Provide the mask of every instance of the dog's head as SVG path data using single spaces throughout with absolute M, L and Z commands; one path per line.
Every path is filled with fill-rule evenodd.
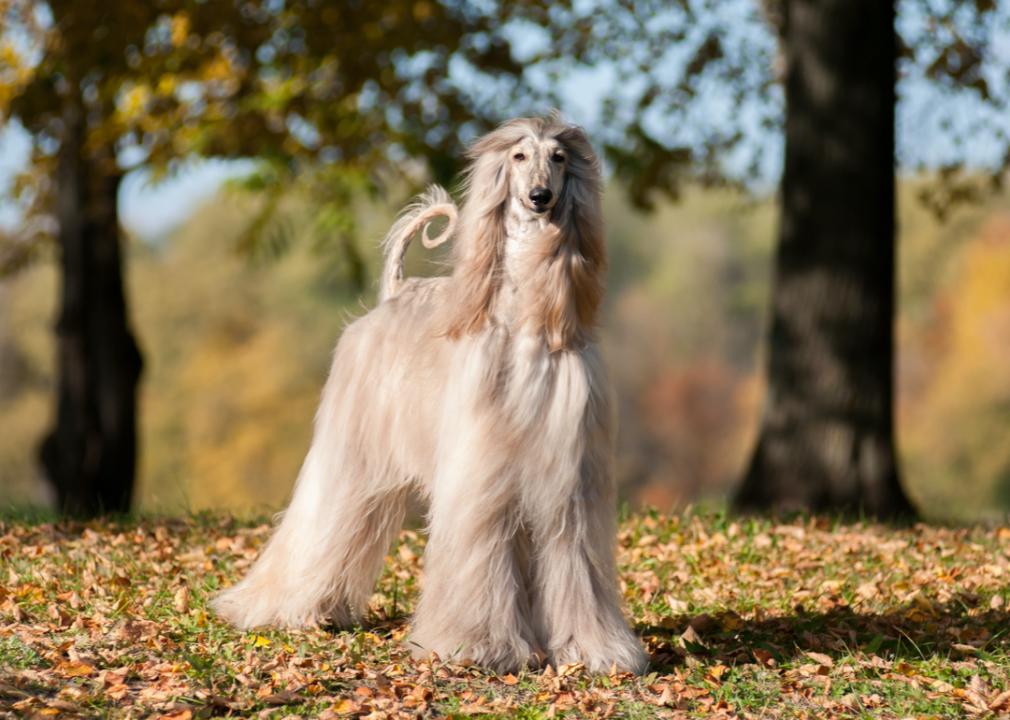
M 564 123 L 556 113 L 544 118 L 522 118 L 509 121 L 476 141 L 469 149 L 468 156 L 472 162 L 467 174 L 468 201 L 478 203 L 484 215 L 501 209 L 512 199 L 532 214 L 542 215 L 577 198 L 580 186 L 590 185 L 587 189 L 598 192 L 599 162 L 583 129 Z M 583 202 L 591 199 L 581 196 Z
M 539 274 L 552 279 L 543 281 L 543 326 L 552 350 L 568 346 L 578 333 L 592 324 L 602 293 L 602 277 L 605 265 L 600 198 L 600 164 L 583 129 L 564 123 L 556 113 L 544 118 L 523 118 L 510 121 L 476 141 L 467 152 L 471 163 L 466 173 L 465 202 L 455 248 L 455 274 L 460 282 L 460 298 L 447 332 L 454 337 L 483 327 L 500 284 L 505 238 L 505 217 L 510 207 L 549 221 L 535 249 L 541 258 Z
M 524 136 L 508 150 L 509 193 L 517 206 L 538 215 L 550 211 L 556 204 L 564 186 L 567 150 L 556 137 L 530 134 Z

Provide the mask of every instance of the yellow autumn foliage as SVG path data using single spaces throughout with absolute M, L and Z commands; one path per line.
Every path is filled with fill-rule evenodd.
M 924 376 L 906 394 L 902 415 L 908 471 L 921 480 L 925 500 L 964 516 L 1002 517 L 1010 500 L 1010 211 L 1004 210 L 988 218 L 975 238 L 963 249 L 951 278 L 936 295 L 929 322 L 908 340 L 908 353 L 921 356 Z
M 321 253 L 309 234 L 311 207 L 291 207 L 290 251 L 274 260 L 250 260 L 235 251 L 243 228 L 255 214 L 255 200 L 225 196 L 214 198 L 167 241 L 131 244 L 128 283 L 134 321 L 146 359 L 141 398 L 140 507 L 174 512 L 207 508 L 262 512 L 283 506 L 308 446 L 312 420 L 335 340 L 349 317 L 360 313 L 374 300 L 374 287 L 359 297 L 340 276 L 335 246 Z M 617 391 L 620 425 L 618 468 L 625 498 L 666 507 L 726 493 L 735 482 L 749 451 L 762 397 L 759 356 L 775 228 L 774 205 L 743 201 L 726 192 L 688 191 L 682 201 L 644 217 L 631 211 L 619 192 L 606 194 L 611 270 L 602 339 Z M 910 199 L 916 189 L 906 182 L 901 203 L 898 432 L 908 491 L 929 516 L 966 518 L 998 515 L 1010 508 L 1010 196 L 962 210 L 941 226 Z M 57 290 L 52 267 L 36 266 L 0 286 L 0 359 L 17 354 L 20 379 L 15 387 L 0 381 L 0 502 L 38 502 L 45 499 L 35 461 L 35 445 L 49 421 L 52 376 L 52 312 Z M 375 247 L 395 209 L 377 205 L 359 211 L 366 262 L 373 278 L 378 259 Z M 411 248 L 410 274 L 428 269 L 425 250 Z
M 151 96 L 150 87 L 145 83 L 141 82 L 134 84 L 122 93 L 118 103 L 117 110 L 124 122 L 135 121 L 144 117 L 147 113 L 147 106 Z
M 174 47 L 178 47 L 184 44 L 189 36 L 190 28 L 190 20 L 187 14 L 183 12 L 179 12 L 172 16 L 170 24 L 171 26 L 171 41 Z

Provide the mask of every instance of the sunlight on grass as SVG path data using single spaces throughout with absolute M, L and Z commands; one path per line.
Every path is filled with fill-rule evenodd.
M 721 513 L 701 512 L 680 516 L 630 515 L 623 523 L 619 537 L 623 587 L 628 608 L 653 658 L 646 676 L 587 676 L 577 665 L 500 676 L 431 659 L 417 663 L 409 655 L 409 617 L 418 593 L 423 537 L 406 530 L 390 553 L 363 628 L 239 632 L 219 622 L 206 605 L 213 592 L 241 576 L 270 532 L 267 525 L 204 514 L 184 520 L 153 518 L 81 524 L 52 521 L 44 516 L 10 517 L 0 522 L 0 554 L 4 559 L 0 606 L 0 704 L 21 715 L 131 716 L 153 714 L 176 718 L 258 714 L 273 717 L 414 717 L 420 715 L 508 717 L 886 717 L 1002 714 L 1010 710 L 1010 649 L 1006 605 L 1010 572 L 1010 529 L 915 527 L 900 529 L 821 518 L 798 518 L 789 522 L 728 518 Z

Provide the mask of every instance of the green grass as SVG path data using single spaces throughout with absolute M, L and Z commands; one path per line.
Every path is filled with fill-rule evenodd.
M 825 518 L 800 518 L 784 523 L 705 512 L 680 516 L 627 515 L 619 539 L 622 580 L 628 611 L 653 660 L 646 676 L 590 676 L 573 666 L 501 677 L 477 669 L 409 659 L 409 616 L 417 596 L 423 539 L 408 530 L 391 551 L 364 626 L 350 631 L 332 630 L 239 632 L 217 621 L 206 605 L 215 590 L 236 580 L 255 557 L 270 528 L 209 515 L 187 519 L 141 518 L 82 524 L 55 521 L 45 516 L 12 516 L 0 521 L 0 706 L 13 716 L 232 716 L 513 717 L 924 717 L 999 716 L 1010 712 L 1010 617 L 1010 533 L 1007 529 L 926 527 L 897 528 Z

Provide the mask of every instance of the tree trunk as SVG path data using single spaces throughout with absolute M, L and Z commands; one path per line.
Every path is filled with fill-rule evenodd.
M 95 150 L 85 147 L 85 120 L 80 99 L 71 91 L 65 101 L 56 180 L 62 284 L 61 306 L 56 327 L 58 362 L 56 423 L 39 449 L 43 467 L 55 490 L 61 512 L 80 516 L 129 511 L 133 492 L 137 452 L 136 425 L 138 383 L 142 366 L 141 356 L 129 325 L 121 264 L 120 232 L 116 206 L 121 175 L 111 146 Z
M 896 44 L 894 0 L 785 0 L 783 44 L 786 57 L 786 145 L 768 363 L 768 393 L 757 444 L 735 502 L 737 509 L 837 511 L 889 518 L 914 514 L 899 482 L 893 423 L 893 332 L 895 257 L 894 121 Z

